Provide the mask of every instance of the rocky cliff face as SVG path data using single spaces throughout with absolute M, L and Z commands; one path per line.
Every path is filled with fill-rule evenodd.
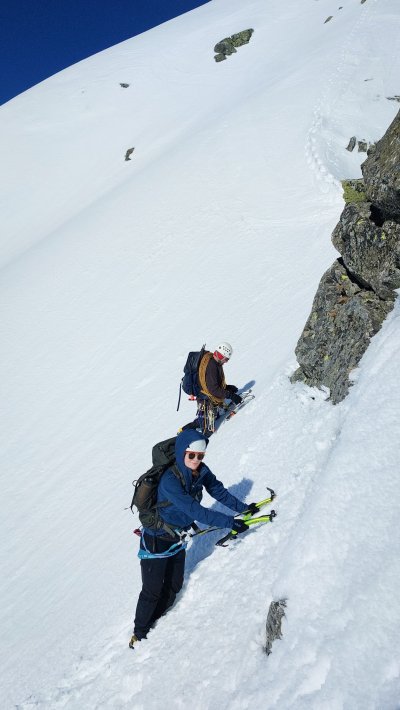
M 368 197 L 372 203 L 381 209 L 383 213 L 400 221 L 400 111 L 388 129 L 384 137 L 377 143 L 372 152 L 362 166 L 362 171 Z
M 371 338 L 380 328 L 384 320 L 392 308 L 396 296 L 394 289 L 400 288 L 400 110 L 383 138 L 368 152 L 368 157 L 362 166 L 363 180 L 349 181 L 345 183 L 345 198 L 347 202 L 332 236 L 332 241 L 341 256 L 323 276 L 314 299 L 312 310 L 295 350 L 299 365 L 291 381 L 301 380 L 312 386 L 329 388 L 331 400 L 336 404 L 346 396 L 350 385 L 349 374 L 357 365 L 368 345 Z

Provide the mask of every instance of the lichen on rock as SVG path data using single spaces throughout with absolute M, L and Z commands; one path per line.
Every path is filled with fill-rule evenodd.
M 346 203 L 356 203 L 366 201 L 365 186 L 363 179 L 350 179 L 341 181 L 343 189 L 343 197 Z
M 236 53 L 238 47 L 248 44 L 254 31 L 253 29 L 247 29 L 221 40 L 215 45 L 214 50 L 216 54 L 214 58 L 216 62 L 223 61 L 226 57 Z
M 249 29 L 242 31 L 231 36 L 231 40 L 235 47 L 244 46 L 242 45 L 248 44 L 254 31 L 253 29 Z
M 214 48 L 214 52 L 224 54 L 225 56 L 229 56 L 237 51 L 230 37 L 229 37 L 222 40 L 216 44 Z

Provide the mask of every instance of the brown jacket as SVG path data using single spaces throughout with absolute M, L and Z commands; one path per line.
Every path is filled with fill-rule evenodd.
M 202 393 L 206 395 L 214 404 L 222 404 L 225 399 L 229 398 L 229 394 L 226 390 L 226 383 L 224 375 L 223 366 L 215 360 L 212 353 L 208 351 L 206 351 L 201 360 L 199 368 L 199 380 Z

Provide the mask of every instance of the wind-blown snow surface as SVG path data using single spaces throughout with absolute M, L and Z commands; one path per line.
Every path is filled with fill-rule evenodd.
M 0 163 L 2 203 L 1 288 L 2 449 L 1 558 L 3 581 L 0 600 L 3 707 L 89 709 L 238 708 L 394 709 L 400 707 L 400 630 L 398 522 L 400 313 L 398 305 L 373 341 L 356 374 L 356 383 L 345 402 L 334 408 L 320 392 L 289 383 L 288 376 L 295 366 L 293 352 L 321 275 L 336 256 L 329 238 L 343 205 L 338 180 L 359 175 L 362 155 L 344 150 L 351 135 L 371 141 L 381 138 L 399 106 L 385 97 L 399 94 L 399 45 L 398 0 L 342 0 L 342 5 L 312 0 L 217 0 L 66 70 L 5 105 L 0 111 L 3 146 Z M 178 382 L 187 351 L 222 338 L 233 342 L 235 353 L 226 370 L 229 380 L 241 386 L 254 379 L 256 400 L 211 440 L 207 460 L 213 470 L 238 497 L 251 501 L 265 496 L 267 484 L 278 492 L 276 521 L 242 537 L 228 549 L 216 548 L 211 534 L 189 549 L 185 586 L 176 605 L 133 653 L 127 648 L 140 582 L 135 521 L 124 508 L 130 503 L 130 481 L 149 466 L 151 446 L 195 415 L 186 399 L 175 413 Z M 268 659 L 263 652 L 265 621 L 271 599 L 289 599 L 282 637 Z M 249 44 L 217 66 L 211 48 L 223 37 L 251 26 L 256 30 Z M 136 147 L 130 163 L 123 160 L 129 147 Z

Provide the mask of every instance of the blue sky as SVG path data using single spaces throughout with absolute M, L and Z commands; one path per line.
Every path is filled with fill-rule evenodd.
M 2 79 L 0 83 L 0 104 L 4 103 L 25 90 L 72 64 L 203 4 L 210 0 L 3 0 L 0 11 L 0 65 L 2 69 Z

